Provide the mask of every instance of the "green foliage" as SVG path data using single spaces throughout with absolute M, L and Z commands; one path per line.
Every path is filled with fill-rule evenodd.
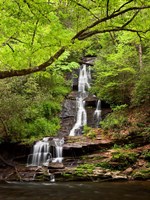
M 147 168 L 143 169 L 137 170 L 133 172 L 133 177 L 136 179 L 142 180 L 146 180 L 150 178 L 150 168 Z
M 139 77 L 135 85 L 135 87 L 133 91 L 133 99 L 132 101 L 134 105 L 139 105 L 145 103 L 149 103 L 150 101 L 150 77 L 149 79 L 150 75 L 150 66 L 148 66 L 142 70 L 139 74 Z
M 123 149 L 126 150 L 131 149 L 135 147 L 135 144 L 133 143 L 129 143 L 131 144 L 126 144 L 122 146 L 120 145 L 114 144 L 113 149 L 119 150 Z
M 136 74 L 136 70 L 135 65 L 138 63 L 134 62 L 138 59 L 137 57 L 136 50 L 134 46 L 130 45 L 128 40 L 129 36 L 124 34 L 120 35 L 120 34 L 116 35 L 115 39 L 120 41 L 114 44 L 109 37 L 108 33 L 107 35 L 102 36 L 102 42 L 104 43 L 96 61 L 94 68 L 95 72 L 93 87 L 92 87 L 91 91 L 95 93 L 99 98 L 104 100 L 110 104 L 112 105 L 129 104 L 131 96 L 132 88 L 134 84 Z M 106 46 L 109 47 L 109 48 L 104 47 Z
M 150 161 L 150 150 L 146 150 L 142 152 L 142 157 L 144 157 L 144 159 Z
M 54 73 L 44 72 L 46 73 L 39 74 L 35 76 L 31 76 L 18 78 L 14 78 L 10 81 L 4 80 L 0 82 L 0 91 L 1 95 L 0 104 L 1 121 L 3 121 L 3 125 L 1 122 L 1 136 L 4 140 L 8 139 L 12 141 L 23 141 L 30 142 L 41 138 L 47 136 L 54 136 L 60 128 L 60 120 L 58 117 L 58 115 L 61 110 L 61 104 L 64 97 L 69 91 L 69 86 L 68 88 L 67 83 L 63 77 L 63 74 L 58 73 Z
M 128 120 L 125 113 L 121 111 L 118 111 L 123 108 L 125 107 L 123 106 L 124 107 L 120 106 L 119 107 L 114 109 L 114 112 L 111 113 L 107 115 L 105 119 L 104 120 L 100 122 L 100 124 L 102 128 L 107 130 L 108 129 L 117 129 L 121 128 L 126 125 L 128 125 Z
M 83 176 L 92 174 L 95 167 L 94 164 L 83 164 L 79 166 L 78 166 L 75 171 L 75 174 L 78 176 Z
M 89 138 L 92 139 L 96 138 L 96 132 L 94 130 L 92 130 L 90 131 L 85 135 Z
M 133 1 L 126 3 L 126 0 L 114 1 L 89 1 L 81 0 L 80 3 L 77 1 L 58 0 L 49 2 L 43 0 L 31 1 L 13 1 L 9 0 L 5 1 L 0 1 L 0 31 L 1 35 L 0 42 L 1 49 L 0 58 L 0 71 L 7 70 L 7 71 L 31 68 L 45 62 L 51 63 L 52 56 L 63 46 L 67 49 L 57 60 L 53 59 L 56 62 L 46 70 L 31 76 L 20 78 L 14 78 L 0 82 L 0 93 L 1 97 L 0 102 L 1 124 L 0 131 L 2 136 L 13 138 L 13 133 L 17 139 L 20 137 L 20 133 L 24 135 L 24 138 L 30 138 L 30 131 L 36 136 L 38 128 L 42 134 L 54 134 L 54 129 L 57 131 L 59 127 L 59 121 L 57 117 L 61 107 L 60 105 L 64 97 L 68 93 L 63 73 L 78 67 L 77 60 L 78 59 L 84 55 L 96 55 L 97 59 L 93 70 L 95 75 L 91 91 L 96 94 L 98 98 L 107 102 L 112 105 L 132 104 L 137 105 L 149 102 L 150 98 L 149 81 L 150 33 L 144 30 L 149 29 L 149 10 L 145 9 L 139 9 L 138 15 L 134 18 L 135 13 L 132 9 L 128 12 L 117 15 L 113 18 L 106 17 L 106 13 L 109 15 L 119 12 L 130 7 L 143 6 L 142 1 Z M 104 129 L 112 128 L 119 128 L 128 123 L 125 115 L 117 113 L 114 108 L 114 113 L 110 114 L 101 124 Z M 111 31 L 107 32 L 110 28 L 116 29 L 119 27 L 142 30 L 140 37 L 132 31 L 116 32 Z M 142 62 L 144 68 L 140 69 L 139 56 L 139 50 L 138 48 L 141 43 L 143 48 Z M 89 33 L 97 33 L 92 39 L 83 40 Z M 98 24 L 88 29 L 93 22 L 98 22 L 97 19 L 107 19 Z M 80 32 L 82 29 L 87 31 L 83 31 L 81 37 L 72 40 L 73 36 Z M 89 132 L 89 137 L 94 138 L 95 136 L 93 132 Z M 98 36 L 97 31 L 104 34 Z M 109 10 L 106 4 L 109 2 Z M 144 5 L 150 5 L 147 1 Z M 20 132 L 18 128 L 20 125 Z
M 102 161 L 104 162 L 100 162 L 95 165 L 96 167 L 100 167 L 106 169 L 112 169 L 112 167 L 110 163 L 106 161 Z
M 83 127 L 83 131 L 86 136 L 87 132 L 88 134 L 90 130 L 91 131 L 92 128 L 86 125 Z
M 112 157 L 111 161 L 122 163 L 123 163 L 123 165 L 127 166 L 134 163 L 137 159 L 137 154 L 133 152 L 120 150 L 118 150 L 112 153 Z
M 96 137 L 96 133 L 92 128 L 87 126 L 88 125 L 85 125 L 83 131 L 84 131 L 84 135 L 91 139 L 94 139 Z

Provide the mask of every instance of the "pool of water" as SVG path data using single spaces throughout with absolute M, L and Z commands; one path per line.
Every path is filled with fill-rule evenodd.
M 57 183 L 25 183 L 11 182 L 0 184 L 0 200 L 150 200 L 150 181 L 144 182 L 103 182 L 99 183 L 89 182 L 77 182 Z

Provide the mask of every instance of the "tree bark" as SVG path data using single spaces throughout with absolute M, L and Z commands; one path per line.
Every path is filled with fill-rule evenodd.
M 0 79 L 7 78 L 7 77 L 22 76 L 30 74 L 36 72 L 44 70 L 49 66 L 62 55 L 65 50 L 65 47 L 61 47 L 51 58 L 50 56 L 50 59 L 38 66 L 37 66 L 30 68 L 19 70 L 2 71 L 0 71 Z
M 139 55 L 139 59 L 140 71 L 143 67 L 142 54 L 142 45 L 140 43 L 138 46 Z

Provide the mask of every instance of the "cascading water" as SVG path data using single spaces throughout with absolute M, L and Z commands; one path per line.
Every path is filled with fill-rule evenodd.
M 62 153 L 63 149 L 64 139 L 54 138 L 53 140 L 49 141 L 49 138 L 43 138 L 43 140 L 36 142 L 34 146 L 33 147 L 33 153 L 28 156 L 27 165 L 28 166 L 43 166 L 41 165 L 47 166 L 51 162 L 62 162 Z M 52 153 L 51 155 L 50 148 L 52 145 L 56 150 L 56 155 L 54 159 L 52 157 Z
M 51 155 L 49 149 L 50 149 L 50 145 L 47 138 L 43 138 L 43 140 L 41 141 L 37 141 L 33 147 L 33 153 L 28 156 L 27 166 L 42 166 L 40 165 L 47 164 L 51 159 Z
M 59 138 L 55 138 L 53 139 L 55 148 L 56 156 L 56 157 L 52 159 L 52 162 L 57 162 L 61 163 L 63 159 L 62 154 L 63 150 L 64 138 L 60 139 Z
M 95 112 L 94 113 L 94 118 L 95 126 L 98 127 L 99 125 L 100 120 L 101 122 L 101 100 L 98 100 Z
M 87 114 L 85 108 L 85 103 L 84 99 L 88 96 L 88 92 L 87 91 L 90 87 L 91 76 L 91 72 L 90 67 L 86 68 L 88 67 L 84 64 L 83 64 L 80 69 L 78 83 L 78 97 L 76 98 L 77 110 L 77 117 L 76 122 L 72 129 L 71 130 L 69 135 L 71 136 L 80 135 L 82 131 L 82 127 L 87 124 Z

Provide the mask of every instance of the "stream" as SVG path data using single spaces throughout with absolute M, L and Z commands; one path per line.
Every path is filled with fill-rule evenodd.
M 52 183 L 22 183 L 16 182 L 0 183 L 0 200 L 31 200 L 29 199 L 36 200 L 91 200 L 150 200 L 150 181 L 140 182 L 142 181 L 135 181 L 133 182 L 100 182 L 102 183 L 94 182 L 74 182 Z

